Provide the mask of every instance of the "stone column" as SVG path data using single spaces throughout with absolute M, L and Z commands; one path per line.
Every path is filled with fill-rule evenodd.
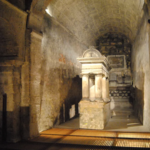
M 99 74 L 95 75 L 95 99 L 99 101 L 102 101 L 102 74 Z
M 106 81 L 107 93 L 107 99 L 109 100 L 110 99 L 109 94 L 109 78 L 107 77 Z
M 92 101 L 96 100 L 95 99 L 95 76 L 93 75 L 94 76 L 90 76 L 89 79 L 89 99 Z
M 102 79 L 102 97 L 103 101 L 106 101 L 107 95 L 107 88 L 106 79 L 105 75 Z
M 85 74 L 87 75 L 83 75 L 82 78 L 82 100 L 89 100 L 89 75 Z

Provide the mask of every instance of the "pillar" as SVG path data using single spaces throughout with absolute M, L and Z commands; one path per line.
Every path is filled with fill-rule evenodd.
M 106 89 L 107 85 L 106 82 L 106 78 L 105 75 L 102 79 L 102 97 L 103 101 L 106 101 L 107 95 L 107 87 Z
M 106 82 L 107 94 L 107 99 L 109 100 L 110 99 L 109 94 L 109 78 L 107 76 Z
M 96 100 L 95 99 L 95 76 L 93 75 L 94 76 L 90 76 L 89 79 L 89 99 L 92 101 Z
M 83 75 L 82 78 L 82 100 L 89 100 L 89 75 Z
M 102 74 L 99 74 L 95 75 L 95 99 L 98 101 L 102 101 Z

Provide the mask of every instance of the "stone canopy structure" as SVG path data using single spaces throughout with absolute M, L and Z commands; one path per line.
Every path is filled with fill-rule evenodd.
M 78 58 L 79 61 L 82 65 L 82 70 L 81 74 L 82 78 L 82 100 L 86 100 L 104 102 L 108 102 L 110 101 L 109 96 L 109 71 L 110 69 L 108 61 L 106 57 L 102 55 L 101 54 L 100 52 L 92 47 L 89 48 L 91 49 L 86 50 L 83 54 L 82 58 Z
M 108 120 L 110 116 L 110 108 L 109 101 L 110 103 L 109 92 L 109 71 L 110 69 L 108 61 L 106 57 L 102 55 L 101 54 L 100 52 L 92 47 L 89 48 L 91 49 L 86 50 L 83 54 L 82 58 L 78 58 L 79 62 L 82 64 L 82 70 L 81 74 L 82 78 L 82 100 L 79 105 L 80 105 L 80 128 L 97 129 L 103 129 Z

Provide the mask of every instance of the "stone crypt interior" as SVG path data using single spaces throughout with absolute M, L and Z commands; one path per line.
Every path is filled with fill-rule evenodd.
M 150 60 L 149 56 L 150 50 L 150 0 L 0 0 L 0 141 L 16 142 L 37 137 L 41 132 L 53 128 L 88 129 L 108 131 L 141 132 L 150 132 Z

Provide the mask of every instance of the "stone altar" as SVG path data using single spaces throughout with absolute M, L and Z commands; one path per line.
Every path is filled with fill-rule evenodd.
M 109 83 L 109 87 L 110 91 L 109 95 L 111 100 L 111 104 L 110 105 L 112 110 L 118 108 L 116 109 L 121 109 L 126 107 L 128 108 L 133 106 L 129 103 L 130 94 L 130 90 L 132 85 L 132 77 L 130 68 L 127 68 L 126 60 L 125 55 L 110 55 L 108 56 L 107 56 L 109 63 L 112 69 L 110 70 L 109 75 L 110 78 Z
M 112 69 L 110 70 L 109 75 L 109 88 L 110 92 L 109 94 L 111 101 L 110 105 L 111 113 L 111 117 L 117 116 L 121 117 L 122 116 L 126 117 L 125 116 L 129 117 L 129 116 L 133 115 L 133 110 L 131 100 L 132 79 L 132 76 L 131 71 L 129 66 L 127 69 L 127 65 L 126 56 L 124 55 L 108 55 L 107 57 L 110 65 Z
M 91 47 L 90 49 L 86 50 L 81 58 L 77 58 L 82 65 L 82 70 L 81 74 L 82 78 L 82 99 L 79 104 L 79 108 L 80 118 L 79 117 L 80 122 L 79 124 L 80 128 L 91 129 L 104 129 L 104 128 L 110 117 L 110 108 L 109 87 L 109 72 L 110 68 L 109 66 L 108 59 L 104 56 L 97 50 L 95 48 Z

